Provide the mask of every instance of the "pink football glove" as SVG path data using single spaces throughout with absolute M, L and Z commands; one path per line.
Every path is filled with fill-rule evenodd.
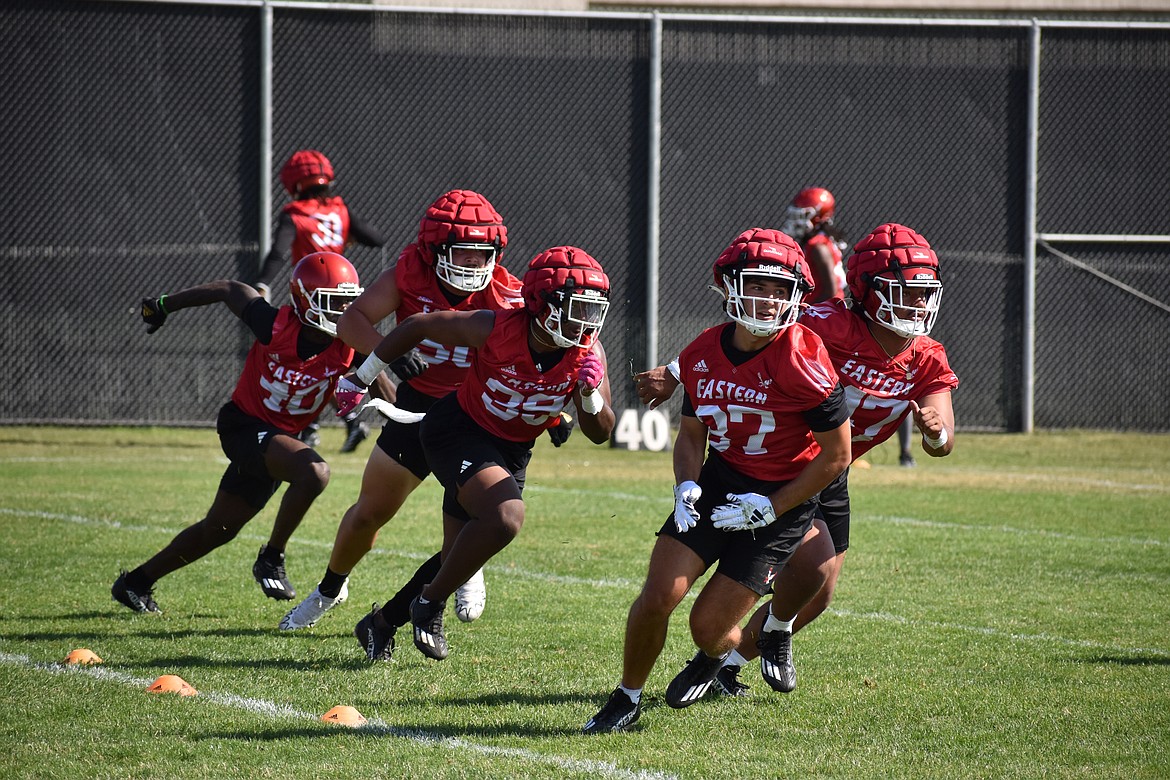
M 598 388 L 604 376 L 604 369 L 598 356 L 592 352 L 588 352 L 578 370 L 577 380 L 583 393 L 590 393 Z
M 338 382 L 335 392 L 335 397 L 338 408 L 336 417 L 344 417 L 349 414 L 360 405 L 366 393 L 366 389 L 358 385 L 348 377 L 342 377 Z

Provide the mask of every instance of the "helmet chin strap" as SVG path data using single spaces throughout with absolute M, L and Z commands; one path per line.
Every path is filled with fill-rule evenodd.
M 533 335 L 536 341 L 543 347 L 547 347 L 549 351 L 561 349 L 561 347 L 555 343 L 537 318 L 530 319 L 530 331 Z

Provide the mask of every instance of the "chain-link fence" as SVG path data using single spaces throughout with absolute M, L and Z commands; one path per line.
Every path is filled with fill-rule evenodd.
M 483 191 L 505 217 L 511 239 L 504 263 L 517 273 L 538 250 L 563 242 L 583 246 L 604 263 L 615 293 L 604 336 L 619 406 L 637 405 L 624 371 L 628 360 L 666 359 L 721 315 L 707 286 L 714 257 L 742 228 L 776 225 L 790 196 L 805 185 L 827 186 L 838 198 L 838 222 L 852 241 L 883 221 L 905 222 L 928 236 L 941 256 L 947 290 L 937 332 L 963 382 L 954 403 L 960 427 L 1019 430 L 1032 373 L 1026 344 L 1035 337 L 1034 414 L 1039 426 L 1169 430 L 1170 314 L 1156 305 L 1170 286 L 1170 266 L 1158 238 L 1170 232 L 1170 139 L 1163 102 L 1170 86 L 1170 24 L 1094 28 L 1006 21 L 924 23 L 636 14 L 441 13 L 243 3 L 229 4 L 9 1 L 0 12 L 0 95 L 10 164 L 0 256 L 7 291 L 0 335 L 9 364 L 0 398 L 0 422 L 209 423 L 235 383 L 250 337 L 223 306 L 187 311 L 149 338 L 136 318 L 140 297 L 219 278 L 255 279 L 268 197 L 274 212 L 285 201 L 274 171 L 295 148 L 320 148 L 336 166 L 338 191 L 355 211 L 390 237 L 384 251 L 355 247 L 350 255 L 367 283 L 413 239 L 425 204 L 454 186 Z M 660 194 L 657 344 L 647 333 L 647 252 L 652 182 Z M 1042 250 L 1037 256 L 1034 321 L 1028 300 L 1029 186 L 1036 184 L 1036 231 L 1079 265 Z M 1029 124 L 1031 59 L 1041 39 L 1038 129 Z M 1118 241 L 1059 241 L 1055 234 L 1114 235 Z M 1040 139 L 1034 179 L 1028 150 L 1035 131 Z M 652 99 L 661 73 L 660 113 Z M 661 144 L 650 145 L 660 116 Z

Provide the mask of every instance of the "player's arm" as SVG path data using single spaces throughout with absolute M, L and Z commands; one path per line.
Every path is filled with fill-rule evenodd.
M 364 355 L 370 355 L 383 338 L 376 325 L 396 312 L 401 304 L 401 297 L 397 287 L 394 267 L 382 272 L 372 284 L 366 287 L 361 295 L 348 306 L 338 320 L 337 326 L 338 336 L 356 351 Z
M 820 492 L 842 473 L 851 461 L 851 433 L 849 421 L 847 419 L 835 428 L 824 431 L 814 431 L 813 435 L 821 450 L 796 477 L 768 496 L 778 516 L 800 505 Z
M 360 387 L 365 387 L 392 362 L 406 353 L 426 338 L 444 345 L 479 347 L 485 343 L 495 324 L 496 314 L 490 310 L 441 311 L 412 315 L 383 337 L 356 372 L 355 383 Z
M 660 366 L 634 375 L 634 380 L 639 398 L 651 410 L 670 399 L 679 384 L 678 360 L 677 356 L 671 363 L 665 366 Z
M 578 424 L 582 432 L 594 443 L 602 444 L 608 441 L 616 422 L 616 416 L 611 406 L 612 400 L 605 353 L 601 343 L 596 342 L 578 374 L 578 381 L 573 391 L 573 398 L 579 412 Z
M 363 245 L 371 247 L 381 247 L 387 241 L 381 232 L 354 213 L 351 208 L 349 212 L 349 219 L 350 235 L 352 239 Z
M 223 302 L 238 317 L 243 318 L 244 309 L 254 300 L 262 296 L 257 290 L 242 282 L 231 280 L 220 280 L 185 289 L 172 293 L 165 293 L 153 298 L 142 298 L 141 316 L 144 322 L 150 326 L 146 332 L 153 333 L 163 325 L 170 314 L 181 309 L 208 305 Z
M 673 448 L 673 468 L 676 485 L 689 481 L 697 482 L 703 463 L 708 434 L 707 426 L 693 415 L 683 415 L 680 419 L 679 429 Z
M 954 415 L 950 391 L 946 391 L 925 396 L 919 402 L 911 401 L 910 406 L 914 422 L 922 434 L 922 448 L 931 457 L 942 457 L 952 453 L 954 446 Z

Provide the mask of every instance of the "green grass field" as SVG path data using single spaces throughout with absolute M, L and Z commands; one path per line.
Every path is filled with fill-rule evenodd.
M 4 778 L 631 777 L 740 778 L 1170 778 L 1170 436 L 1096 433 L 960 434 L 954 456 L 901 469 L 889 444 L 867 457 L 873 467 L 851 472 L 854 521 L 850 554 L 832 610 L 795 638 L 799 688 L 790 695 L 773 694 L 750 666 L 751 698 L 707 701 L 679 712 L 662 703 L 663 688 L 692 653 L 684 602 L 650 682 L 642 722 L 634 733 L 585 738 L 578 731 L 617 683 L 625 614 L 641 583 L 654 532 L 671 508 L 670 455 L 597 449 L 578 434 L 561 451 L 541 442 L 530 470 L 527 527 L 487 568 L 489 606 L 480 621 L 462 625 L 447 611 L 452 657 L 438 664 L 419 655 L 403 630 L 393 663 L 369 666 L 351 631 L 373 601 L 384 601 L 439 543 L 438 490 L 429 481 L 407 504 L 351 578 L 349 599 L 308 632 L 281 634 L 275 627 L 289 605 L 264 599 L 249 570 L 274 515 L 272 505 L 231 544 L 160 582 L 154 591 L 163 615 L 134 615 L 111 600 L 109 587 L 120 568 L 134 568 L 208 506 L 225 462 L 211 430 L 10 428 L 0 428 L 0 711 Z M 324 568 L 340 515 L 355 497 L 370 444 L 340 456 L 341 429 L 327 427 L 322 451 L 333 465 L 333 481 L 289 546 L 288 572 L 302 594 L 312 589 Z M 371 723 L 359 731 L 323 724 L 317 717 L 337 704 L 354 705 Z M 144 693 L 146 684 L 166 673 L 181 675 L 201 693 L 189 698 Z M 58 662 L 78 646 L 92 649 L 106 661 L 101 667 L 64 667 Z

